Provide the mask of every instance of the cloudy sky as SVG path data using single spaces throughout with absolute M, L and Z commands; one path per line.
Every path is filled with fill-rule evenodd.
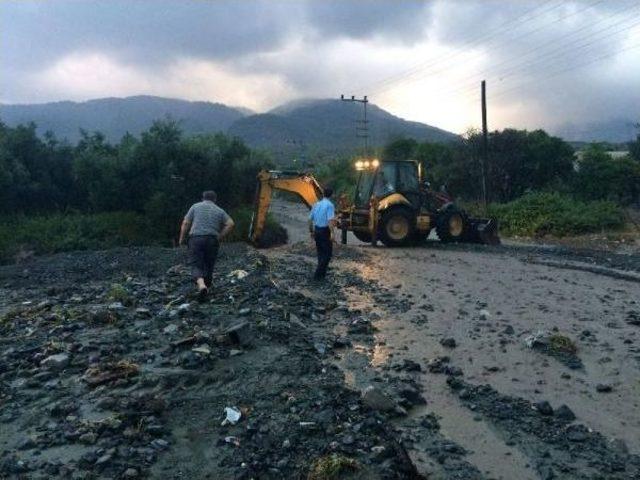
M 640 119 L 640 0 L 435 0 L 431 1 L 373 0 L 228 1 L 100 0 L 0 1 L 0 103 L 25 103 L 148 94 L 195 100 L 207 100 L 264 111 L 286 101 L 309 97 L 337 97 L 341 94 L 368 95 L 373 102 L 399 116 L 459 132 L 480 123 L 479 80 L 487 78 L 490 128 L 510 126 L 533 128 L 614 118 Z

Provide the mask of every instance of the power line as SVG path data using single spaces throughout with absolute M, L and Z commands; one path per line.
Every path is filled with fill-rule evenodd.
M 563 43 L 561 47 L 544 52 L 541 57 L 510 65 L 541 50 L 544 47 L 558 42 L 562 40 L 573 36 L 577 33 L 600 23 L 590 24 L 567 35 L 546 42 L 514 59 L 508 59 L 490 68 L 495 69 L 502 66 L 509 66 L 502 72 L 492 72 L 488 69 L 477 76 L 482 77 L 500 77 L 501 82 L 505 76 L 511 75 L 520 69 L 525 70 L 529 67 L 537 63 L 542 59 L 549 57 L 551 53 L 559 52 L 569 46 L 595 37 L 596 35 L 633 19 L 633 17 L 626 17 L 621 20 L 591 34 L 575 39 L 568 43 Z M 468 90 L 474 92 L 477 79 L 471 80 L 462 80 L 451 86 L 439 91 L 439 93 L 449 95 Z M 612 34 L 617 34 L 632 28 L 635 24 L 628 28 L 619 30 Z M 606 18 L 608 19 L 619 14 L 619 11 Z M 612 35 L 606 35 L 598 39 L 600 40 L 608 37 Z M 578 48 L 581 49 L 588 45 L 583 45 Z M 560 53 L 568 53 L 568 51 Z M 574 49 L 571 53 L 575 53 Z
M 425 71 L 416 77 L 417 72 L 400 79 L 395 82 L 395 84 L 390 84 L 384 87 L 378 89 L 374 89 L 371 93 L 380 93 L 398 85 L 401 84 L 414 81 L 423 78 L 428 75 L 435 75 L 445 72 L 448 68 L 440 68 L 439 70 L 431 71 Z M 562 21 L 579 14 L 599 4 L 604 2 L 604 0 L 598 0 L 579 10 L 572 12 L 557 19 L 550 23 L 544 25 L 531 31 L 522 34 L 512 39 L 512 41 L 517 41 L 543 29 L 548 27 L 550 25 Z M 448 57 L 449 59 L 454 58 L 465 53 L 463 50 L 457 50 L 459 51 Z M 477 83 L 477 80 L 473 80 L 473 84 Z M 491 44 L 493 42 L 488 42 L 487 45 Z M 543 13 L 548 13 L 548 11 L 544 11 Z M 555 8 L 550 9 L 554 10 Z
M 497 33 L 502 33 L 511 29 L 521 22 L 523 18 L 533 11 L 542 9 L 543 11 L 527 20 L 530 21 L 538 17 L 543 14 L 556 9 L 563 5 L 562 2 L 550 8 L 545 10 L 544 6 L 553 0 L 546 0 L 542 6 L 539 5 L 527 11 L 514 19 L 509 20 L 492 29 L 494 33 L 479 35 L 465 42 L 458 48 L 463 48 L 479 41 L 494 37 Z M 439 63 L 443 60 L 449 60 L 453 55 L 444 54 L 433 59 L 422 62 L 401 73 L 388 77 L 367 86 L 366 90 L 371 91 L 378 91 L 379 87 L 388 83 L 395 83 L 397 79 L 401 79 L 406 76 L 420 71 L 426 68 Z
M 638 43 L 612 53 L 600 56 L 590 60 L 590 61 L 577 64 L 545 75 L 544 80 L 551 78 L 571 70 L 576 70 L 583 67 L 604 59 L 609 58 L 624 52 L 640 48 L 640 43 Z M 499 98 L 512 91 L 522 87 L 531 83 L 536 83 L 540 80 L 536 79 L 537 80 L 529 81 L 524 83 L 502 91 L 493 96 L 492 99 Z
M 542 56 L 517 64 L 513 65 L 501 72 L 494 73 L 493 76 L 499 77 L 500 81 L 517 73 L 526 71 L 532 67 L 538 65 L 552 59 L 557 60 L 568 54 L 575 54 L 605 39 L 629 30 L 640 25 L 640 21 L 634 23 L 606 35 L 599 36 L 598 34 L 602 33 L 614 27 L 633 19 L 632 16 L 595 32 L 594 35 L 589 35 L 575 40 L 559 48 L 544 52 Z M 467 81 L 459 87 L 452 88 L 439 92 L 442 94 L 450 95 L 460 92 L 473 91 L 472 81 Z M 575 48 L 565 48 L 571 45 L 578 44 L 586 40 L 592 40 L 584 44 L 579 45 Z M 536 51 L 536 49 L 520 57 L 527 56 Z M 499 65 L 509 64 L 512 61 L 506 61 Z M 486 72 L 482 75 L 486 77 L 491 76 Z

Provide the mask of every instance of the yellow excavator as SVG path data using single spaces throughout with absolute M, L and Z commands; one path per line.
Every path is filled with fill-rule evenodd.
M 500 244 L 497 220 L 472 218 L 454 203 L 452 198 L 444 191 L 434 192 L 423 178 L 420 162 L 410 160 L 380 161 L 376 159 L 358 160 L 354 165 L 358 173 L 358 180 L 353 199 L 340 198 L 338 209 L 338 226 L 341 230 L 342 243 L 347 243 L 347 232 L 351 230 L 359 240 L 376 245 L 379 239 L 385 246 L 402 246 L 426 239 L 433 228 L 442 242 L 467 242 L 491 244 Z M 295 171 L 261 171 L 258 175 L 258 183 L 250 232 L 250 241 L 259 247 L 265 227 L 267 213 L 274 189 L 294 193 L 309 208 L 322 197 L 322 187 L 312 175 Z

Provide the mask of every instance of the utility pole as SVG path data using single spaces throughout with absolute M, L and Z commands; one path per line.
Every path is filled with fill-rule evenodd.
M 361 99 L 356 98 L 352 94 L 351 98 L 345 98 L 344 94 L 340 96 L 341 101 L 350 102 L 357 102 L 363 104 L 363 120 L 356 120 L 356 138 L 363 138 L 364 142 L 364 156 L 368 158 L 369 148 L 369 135 L 367 113 L 367 109 L 368 99 L 366 95 Z
M 483 206 L 486 214 L 487 206 L 487 176 L 488 154 L 488 133 L 487 120 L 486 97 L 486 84 L 485 80 L 482 80 L 481 85 L 481 97 L 482 119 L 482 133 L 483 137 L 482 144 L 482 158 L 481 163 L 482 185 L 482 196 Z

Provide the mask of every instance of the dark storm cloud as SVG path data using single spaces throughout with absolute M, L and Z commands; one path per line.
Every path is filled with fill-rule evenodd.
M 225 58 L 277 48 L 286 38 L 290 24 L 282 6 L 265 1 L 252 0 L 231 2 L 178 1 L 115 1 L 0 2 L 3 30 L 2 39 L 7 48 L 3 48 L 1 61 L 17 66 L 48 62 L 67 53 L 79 50 L 97 50 L 117 55 L 125 59 L 145 64 L 172 60 L 178 56 L 192 56 L 210 58 Z M 295 11 L 295 4 L 285 8 Z
M 307 9 L 307 17 L 309 22 L 319 33 L 330 37 L 341 36 L 359 39 L 382 36 L 386 39 L 411 43 L 422 40 L 427 30 L 432 2 L 413 0 L 394 2 L 376 0 L 370 1 L 358 1 L 352 2 L 340 0 L 327 0 L 323 1 L 309 1 Z
M 345 88 L 352 93 L 375 93 L 371 91 L 351 91 L 359 86 L 381 84 L 402 93 L 408 68 L 410 82 L 436 74 L 446 78 L 461 56 L 427 68 L 413 68 L 429 58 L 428 40 L 449 48 L 453 52 L 484 52 L 486 60 L 482 67 L 450 82 L 452 87 L 486 78 L 492 94 L 499 90 L 513 90 L 500 98 L 506 102 L 527 98 L 522 117 L 525 122 L 533 105 L 554 121 L 563 116 L 576 118 L 585 113 L 606 116 L 612 111 L 626 113 L 637 109 L 640 91 L 631 79 L 640 74 L 640 62 L 630 62 L 621 78 L 611 78 L 605 74 L 629 35 L 628 25 L 640 18 L 639 0 L 511 0 L 448 0 L 428 1 L 406 0 L 283 0 L 202 1 L 154 0 L 95 0 L 20 1 L 0 0 L 0 98 L 6 102 L 56 100 L 73 94 L 32 80 L 68 56 L 99 54 L 153 82 L 182 60 L 191 59 L 214 63 L 242 80 L 242 75 L 270 75 L 277 78 L 292 97 L 333 95 Z M 610 55 L 592 65 L 578 66 L 582 61 Z M 394 53 L 405 51 L 418 53 L 413 62 L 409 53 L 396 60 Z M 184 92 L 191 88 L 188 75 L 184 81 Z M 555 71 L 569 66 L 566 73 L 556 76 Z M 287 99 L 281 97 L 270 99 L 273 104 Z M 388 77 L 403 80 L 383 83 Z

